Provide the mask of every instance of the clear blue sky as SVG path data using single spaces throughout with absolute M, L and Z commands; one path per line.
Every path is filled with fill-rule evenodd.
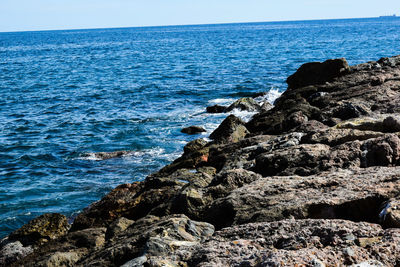
M 0 31 L 44 30 L 49 29 L 63 29 L 96 28 L 169 25 L 215 23 L 297 20 L 314 19 L 371 17 L 396 13 L 400 15 L 400 0 L 195 0 L 64 0 L 0 0 Z

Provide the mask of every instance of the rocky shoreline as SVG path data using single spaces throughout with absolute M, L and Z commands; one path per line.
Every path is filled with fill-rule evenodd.
M 37 218 L 0 241 L 0 265 L 7 266 L 320 266 L 400 266 L 400 56 L 349 67 L 345 59 L 328 60 L 322 63 L 306 63 L 287 79 L 288 89 L 276 102 L 274 107 L 263 107 L 247 124 L 233 115 L 228 116 L 210 136 L 211 143 L 199 138 L 186 145 L 182 156 L 141 182 L 121 185 L 79 214 L 70 226 L 65 216 L 58 214 L 46 214 Z M 238 104 L 245 109 L 253 102 L 240 100 Z M 226 107 L 219 106 L 208 110 L 214 112 L 226 111 Z

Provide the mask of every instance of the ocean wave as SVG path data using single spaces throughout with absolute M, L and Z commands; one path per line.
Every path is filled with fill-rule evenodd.
M 208 101 L 210 104 L 229 105 L 233 103 L 236 99 L 234 98 L 219 98 L 215 99 Z
M 271 104 L 274 105 L 274 103 L 282 94 L 284 92 L 279 90 L 279 89 L 272 87 L 265 95 L 255 98 L 256 101 L 261 103 L 265 101 L 267 101 Z

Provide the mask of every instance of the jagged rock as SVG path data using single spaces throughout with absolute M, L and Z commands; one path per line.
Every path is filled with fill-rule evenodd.
M 388 134 L 388 135 L 366 141 L 364 145 L 363 145 L 361 149 L 364 154 L 362 160 L 362 167 L 375 166 L 392 166 L 396 165 L 399 161 L 400 157 L 400 140 L 398 136 L 393 134 Z
M 378 225 L 363 222 L 359 223 L 340 220 L 284 220 L 270 223 L 255 223 L 226 228 L 215 233 L 213 237 L 204 243 L 188 248 L 182 247 L 175 254 L 174 258 L 183 259 L 191 266 L 326 266 L 382 266 L 396 266 L 400 253 L 399 243 L 400 239 L 400 230 L 390 231 L 385 231 Z M 371 238 L 382 237 L 382 241 L 367 247 L 360 247 L 355 240 L 366 237 Z M 353 239 L 349 240 L 350 235 Z
M 347 102 L 339 105 L 333 111 L 333 116 L 340 119 L 345 120 L 356 118 L 367 115 L 369 114 L 368 108 L 361 104 L 356 104 Z
M 302 111 L 298 111 L 293 113 L 284 120 L 282 124 L 283 128 L 283 129 L 288 130 L 298 127 L 308 122 L 308 117 L 304 115 Z
M 105 238 L 106 228 L 90 228 L 82 230 L 73 232 L 69 234 L 69 238 L 75 242 L 77 246 L 81 248 L 83 247 L 93 249 L 98 249 L 104 246 L 105 242 Z
M 207 141 L 206 141 L 203 139 L 196 139 L 186 144 L 184 148 L 184 153 L 186 154 L 190 154 L 198 151 L 202 149 L 207 145 Z
M 80 257 L 79 253 L 73 252 L 55 252 L 54 254 L 50 255 L 48 259 L 43 261 L 41 265 L 43 266 L 50 267 L 69 266 L 75 266 L 75 264 L 79 261 Z
M 265 112 L 272 109 L 274 106 L 270 103 L 268 101 L 264 101 L 261 106 L 261 107 L 260 111 Z
M 330 146 L 334 146 L 357 140 L 360 141 L 364 141 L 366 140 L 380 137 L 384 135 L 383 133 L 371 131 L 365 131 L 350 129 L 346 129 L 328 128 L 326 129 L 318 130 L 314 132 L 311 132 L 302 138 L 302 143 L 321 144 L 329 145 Z
M 215 177 L 207 189 L 207 192 L 212 195 L 214 199 L 226 196 L 229 193 L 234 190 L 261 178 L 261 175 L 257 174 L 253 172 L 242 169 L 235 169 L 224 172 L 222 172 Z
M 253 222 L 272 221 L 288 218 L 302 219 L 309 218 L 334 219 L 345 219 L 355 221 L 379 222 L 379 216 L 384 202 L 400 193 L 400 167 L 375 167 L 374 168 L 347 170 L 339 170 L 306 177 L 294 176 L 268 177 L 259 179 L 232 191 L 228 196 L 215 200 L 205 212 L 206 220 L 215 225 L 218 229 L 232 225 L 236 225 Z
M 63 215 L 55 213 L 48 213 L 40 216 L 34 219 L 9 235 L 9 241 L 20 241 L 24 246 L 35 245 L 39 245 L 48 242 L 48 241 L 59 237 L 65 235 L 70 227 L 68 223 L 67 218 Z
M 226 106 L 216 105 L 212 106 L 210 106 L 206 108 L 207 113 L 225 113 L 227 108 Z
M 123 217 L 134 220 L 146 216 L 152 209 L 174 197 L 184 184 L 176 180 L 165 179 L 152 179 L 150 182 L 146 183 L 141 182 L 119 186 L 108 194 L 101 200 L 93 204 L 86 210 L 81 213 L 76 217 L 71 230 L 75 231 L 87 228 L 100 227 L 106 227 L 118 218 Z
M 153 256 L 161 256 L 166 257 L 174 254 L 176 250 L 183 246 L 188 247 L 196 245 L 200 242 L 211 236 L 214 232 L 214 227 L 207 223 L 193 221 L 183 215 L 174 215 L 161 218 L 155 217 L 146 217 L 137 221 L 133 224 L 123 233 L 115 237 L 112 243 L 107 244 L 105 247 L 90 255 L 78 263 L 82 266 L 89 266 L 93 265 L 102 266 L 119 265 L 126 264 L 130 261 L 137 262 L 144 264 Z
M 248 133 L 248 131 L 245 126 L 245 123 L 234 115 L 229 115 L 214 132 L 210 134 L 210 139 L 212 139 L 217 143 L 232 143 L 237 142 L 245 137 Z
M 184 128 L 180 131 L 183 133 L 192 135 L 202 133 L 207 131 L 203 128 L 198 126 L 191 126 L 189 127 Z
M 11 242 L 6 238 L 0 242 L 0 266 L 7 266 L 11 265 L 11 263 L 15 262 L 21 259 L 27 255 L 33 252 L 33 250 L 32 246 L 26 246 L 24 247 L 22 243 L 18 241 Z
M 260 105 L 252 98 L 250 97 L 244 97 L 246 98 L 242 98 L 236 101 L 232 104 L 226 109 L 226 112 L 229 112 L 235 109 L 241 110 L 242 111 L 246 111 L 253 112 L 260 111 L 261 109 Z
M 347 62 L 344 58 L 339 59 L 329 60 L 323 62 L 315 62 L 303 64 L 294 74 L 287 78 L 287 82 L 289 86 L 289 89 L 294 89 L 305 86 L 310 85 L 321 84 L 332 81 L 333 79 L 342 75 L 349 71 L 349 66 Z
M 400 200 L 398 199 L 390 199 L 390 200 L 383 204 L 382 206 L 382 210 L 379 215 L 381 221 L 385 227 L 390 228 L 400 228 Z
M 113 222 L 111 224 L 107 229 L 106 235 L 106 239 L 110 239 L 120 233 L 121 233 L 126 230 L 129 226 L 133 224 L 135 222 L 132 220 L 130 220 L 124 217 L 121 217 L 119 218 Z
M 290 175 L 294 174 L 306 176 L 319 173 L 320 172 L 338 168 L 359 167 L 361 163 L 360 155 L 361 153 L 360 146 L 362 145 L 358 142 L 350 142 L 332 148 L 326 145 L 320 144 L 304 144 L 292 147 L 285 148 L 261 154 L 256 158 L 255 171 L 265 176 L 282 175 Z

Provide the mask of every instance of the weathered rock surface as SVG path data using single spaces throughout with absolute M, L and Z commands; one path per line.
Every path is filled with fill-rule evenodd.
M 378 225 L 362 222 L 358 223 L 341 220 L 296 220 L 292 219 L 268 223 L 255 223 L 226 228 L 216 232 L 214 236 L 204 243 L 190 248 L 181 248 L 176 253 L 175 258 L 184 259 L 191 266 L 310 266 L 356 266 L 357 263 L 361 266 L 398 266 L 400 254 L 400 229 L 384 230 Z M 368 261 L 372 265 L 365 265 Z
M 243 111 L 247 111 L 252 112 L 260 111 L 261 109 L 260 105 L 252 98 L 250 97 L 246 97 L 238 100 L 231 104 L 226 110 L 226 112 L 229 112 L 235 109 Z
M 210 139 L 212 139 L 217 143 L 233 143 L 237 142 L 242 139 L 248 134 L 248 130 L 246 129 L 245 124 L 242 120 L 233 115 L 229 115 L 214 132 L 210 134 Z
M 262 107 L 251 98 L 242 98 L 229 107 L 216 106 L 207 108 L 207 112 L 225 112 L 236 109 L 259 112 L 247 124 L 233 115 L 228 116 L 210 136 L 211 142 L 199 138 L 185 145 L 183 155 L 143 181 L 119 186 L 77 216 L 70 230 L 65 217 L 41 217 L 18 230 L 0 242 L 0 265 L 14 266 L 284 266 L 400 266 L 400 56 L 349 67 L 345 59 L 328 60 L 322 63 L 307 63 L 287 79 L 289 88 L 275 103 L 274 107 Z M 127 152 L 96 153 L 91 156 L 101 159 L 124 156 Z

